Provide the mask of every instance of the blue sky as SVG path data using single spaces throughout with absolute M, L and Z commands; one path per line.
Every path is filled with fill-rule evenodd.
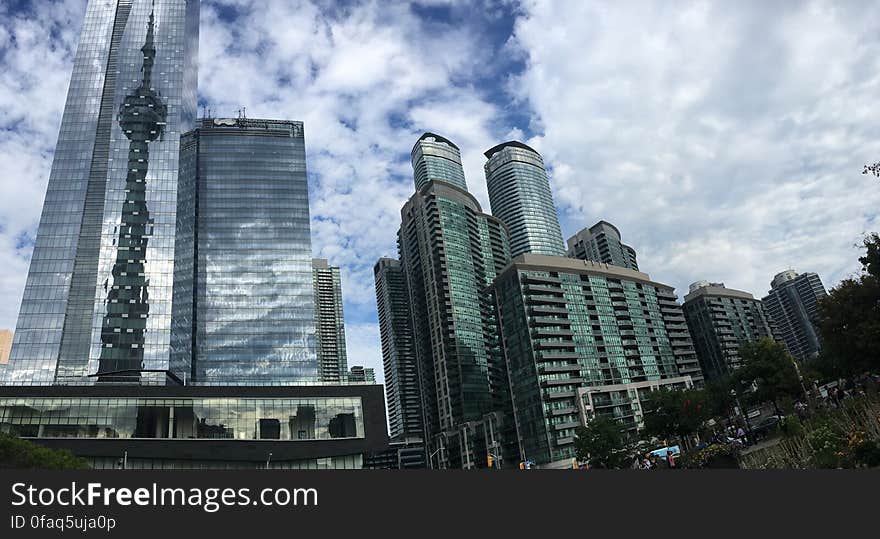
M 350 363 L 381 367 L 371 268 L 377 257 L 394 254 L 400 207 L 413 192 L 409 151 L 420 132 L 434 130 L 461 146 L 469 188 L 488 211 L 482 152 L 499 142 L 516 137 L 543 152 L 565 237 L 604 218 L 616 224 L 639 255 L 640 266 L 655 279 L 672 284 L 682 293 L 693 280 L 708 279 L 763 296 L 774 273 L 789 268 L 818 272 L 828 287 L 858 270 L 856 245 L 864 231 L 879 230 L 880 182 L 861 174 L 862 164 L 880 159 L 880 34 L 875 31 L 880 9 L 877 2 L 589 2 L 584 0 L 455 2 L 226 0 L 202 2 L 199 85 L 201 103 L 220 115 L 232 115 L 243 105 L 251 116 L 305 121 L 314 254 L 342 267 Z M 14 327 L 86 0 L 18 1 L 0 4 L 0 168 L 0 254 L 0 327 Z

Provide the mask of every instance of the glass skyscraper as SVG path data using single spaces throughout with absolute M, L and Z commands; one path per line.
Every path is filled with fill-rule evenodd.
M 125 380 L 143 382 L 165 379 L 166 373 L 183 376 L 186 366 L 171 366 L 172 271 L 174 260 L 180 135 L 195 126 L 199 5 L 197 0 L 122 0 L 89 2 L 85 16 L 15 336 L 10 363 L 3 376 L 6 384 L 39 385 Z
M 0 365 L 0 431 L 84 457 L 96 468 L 360 468 L 369 457 L 389 450 L 381 385 L 319 385 L 315 345 L 315 315 L 303 127 L 299 121 L 207 118 L 195 123 L 199 5 L 198 0 L 92 0 L 87 8 L 9 365 Z
M 561 256 L 565 255 L 561 230 L 543 160 L 539 153 L 521 142 L 511 141 L 497 145 L 484 153 L 488 160 L 484 166 L 492 214 L 506 224 L 510 232 L 510 247 L 512 256 L 527 253 Z
M 455 144 L 442 136 L 431 133 L 424 133 L 413 147 L 411 155 L 416 190 L 420 189 L 430 181 L 434 180 L 448 183 L 466 191 L 467 187 L 461 162 L 460 150 Z
M 180 299 L 174 314 L 174 347 L 176 363 L 185 365 L 190 356 L 197 383 L 228 385 L 284 385 L 319 380 L 315 335 L 315 311 L 303 126 L 301 122 L 242 118 L 208 118 L 201 121 L 199 128 L 185 136 L 181 158 L 180 216 L 175 290 Z

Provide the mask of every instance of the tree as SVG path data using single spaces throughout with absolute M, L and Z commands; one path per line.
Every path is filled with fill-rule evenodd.
M 677 437 L 681 439 L 684 444 L 688 447 L 688 435 L 697 432 L 708 419 L 713 416 L 714 406 L 710 401 L 709 395 L 705 390 L 691 389 L 675 390 L 663 388 L 650 393 L 650 399 L 645 405 L 645 434 L 662 438 Z
M 78 469 L 89 469 L 89 465 L 84 459 L 77 457 L 65 450 L 55 450 L 44 447 L 35 443 L 2 433 L 0 433 L 0 469 L 46 469 L 55 470 Z
M 733 378 L 740 387 L 752 386 L 756 389 L 747 396 L 755 403 L 772 402 L 779 412 L 778 403 L 803 392 L 799 375 L 793 359 L 782 344 L 765 337 L 757 341 L 745 343 L 739 351 L 744 365 L 733 373 Z
M 626 466 L 629 456 L 626 440 L 619 423 L 612 419 L 596 416 L 586 426 L 577 428 L 575 443 L 578 461 L 587 461 L 592 468 L 620 469 Z
M 710 410 L 711 417 L 726 416 L 734 404 L 734 399 L 730 392 L 733 386 L 733 382 L 728 374 L 728 376 L 711 380 L 707 380 L 703 390 L 705 394 Z
M 880 366 L 880 235 L 874 233 L 864 238 L 865 255 L 859 258 L 862 265 L 862 274 L 845 280 L 831 290 L 828 296 L 820 301 L 821 318 L 819 326 L 823 344 L 823 350 L 816 367 L 826 376 L 838 377 L 876 369 Z
M 873 233 L 866 236 L 863 241 L 863 245 L 866 251 L 865 255 L 858 259 L 863 266 L 862 271 L 875 279 L 880 279 L 880 235 Z

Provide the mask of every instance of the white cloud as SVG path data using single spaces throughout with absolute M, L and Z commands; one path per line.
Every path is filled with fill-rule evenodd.
M 79 0 L 63 3 L 35 3 L 29 13 L 13 12 L 11 6 L 0 4 L 0 118 L 0 170 L 4 171 L 0 178 L 0 250 L 4 261 L 0 271 L 0 327 L 14 328 L 26 278 L 33 238 L 41 210 L 62 112 L 85 2 Z
M 880 111 L 874 106 L 880 85 L 880 38 L 873 23 L 880 14 L 877 3 L 759 3 L 697 2 L 683 3 L 631 2 L 612 4 L 575 1 L 527 2 L 526 15 L 518 20 L 510 46 L 527 55 L 527 69 L 508 84 L 508 91 L 532 106 L 532 122 L 541 132 L 533 141 L 553 168 L 552 180 L 556 201 L 564 213 L 563 227 L 570 234 L 603 218 L 614 222 L 640 254 L 640 266 L 655 278 L 683 288 L 696 279 L 724 280 L 728 284 L 763 296 L 774 273 L 792 266 L 800 271 L 817 271 L 829 287 L 858 268 L 854 246 L 864 231 L 877 228 L 878 184 L 860 173 L 863 164 L 880 156 Z

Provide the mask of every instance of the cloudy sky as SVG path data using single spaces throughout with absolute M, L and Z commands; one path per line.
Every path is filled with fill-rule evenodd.
M 314 254 L 342 267 L 349 362 L 381 368 L 371 266 L 380 255 L 393 255 L 400 208 L 413 191 L 409 152 L 420 132 L 434 130 L 461 146 L 470 190 L 488 210 L 482 152 L 499 142 L 516 137 L 544 154 L 565 237 L 603 218 L 616 224 L 639 255 L 640 267 L 657 280 L 672 284 L 682 293 L 692 281 L 709 278 L 762 296 L 775 272 L 790 268 L 818 272 L 828 288 L 858 269 L 856 244 L 865 232 L 879 229 L 880 180 L 860 174 L 864 163 L 880 160 L 880 41 L 880 2 L 821 2 L 621 2 L 488 0 L 482 3 L 435 0 L 407 3 L 384 1 L 203 0 L 201 14 L 199 90 L 201 104 L 212 108 L 215 116 L 232 115 L 244 105 L 249 116 L 305 121 Z M 3 1 L 0 8 L 0 328 L 15 325 L 86 0 Z

